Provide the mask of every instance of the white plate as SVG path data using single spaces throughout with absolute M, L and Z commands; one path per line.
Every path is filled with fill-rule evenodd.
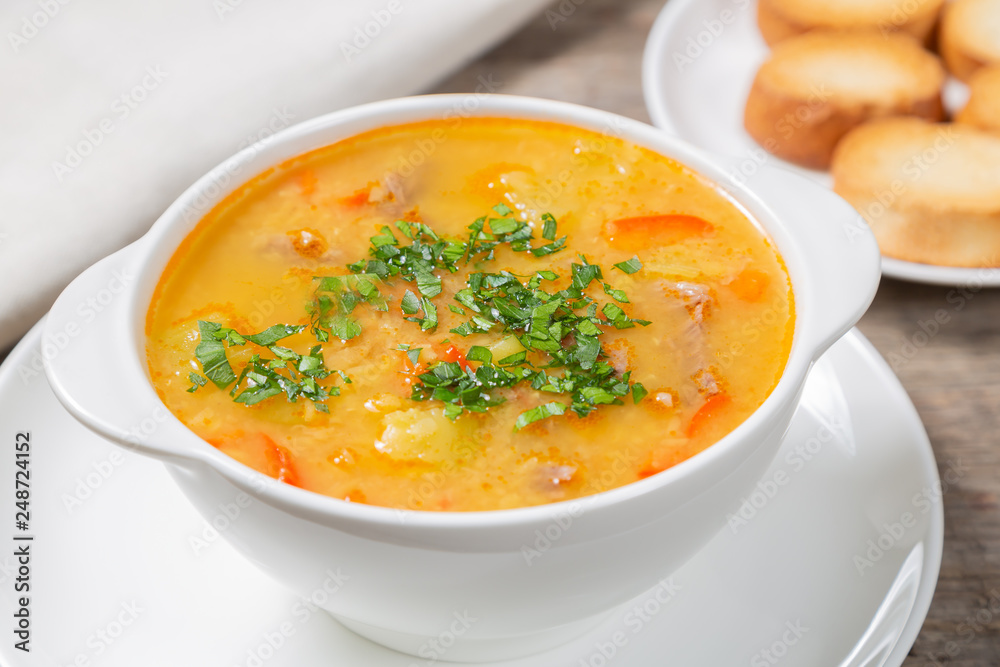
M 764 162 L 792 170 L 829 187 L 833 181 L 828 173 L 799 167 L 765 152 L 743 128 L 743 111 L 756 71 L 766 58 L 769 51 L 756 26 L 756 0 L 670 0 L 657 18 L 647 40 L 643 60 L 643 90 L 647 108 L 654 124 L 699 146 L 739 160 L 738 176 L 751 180 L 755 170 Z M 950 285 L 1000 286 L 1000 270 L 938 266 L 883 258 L 883 275 L 910 281 Z M 951 80 L 945 90 L 946 106 L 954 110 L 963 104 L 968 95 L 966 86 Z
M 745 524 L 736 520 L 672 578 L 673 592 L 661 587 L 625 606 L 590 634 L 545 654 L 505 664 L 520 667 L 591 666 L 660 667 L 665 661 L 684 666 L 763 665 L 780 656 L 782 665 L 900 665 L 917 635 L 930 604 L 942 555 L 943 521 L 935 461 L 923 427 L 905 392 L 882 359 L 856 330 L 833 347 L 815 367 L 782 450 L 756 495 L 747 499 Z M 14 443 L 17 431 L 30 431 L 31 443 L 31 581 L 31 654 L 17 652 L 9 629 L 0 640 L 0 662 L 11 667 L 85 665 L 96 667 L 221 666 L 257 667 L 343 665 L 410 667 L 434 662 L 398 654 L 361 639 L 263 575 L 239 555 L 189 506 L 159 463 L 123 451 L 85 430 L 61 409 L 40 372 L 40 331 L 37 325 L 0 368 L 0 435 L 5 442 L 0 459 L 0 540 L 10 540 L 0 553 L 0 618 L 12 619 L 16 570 L 14 560 Z

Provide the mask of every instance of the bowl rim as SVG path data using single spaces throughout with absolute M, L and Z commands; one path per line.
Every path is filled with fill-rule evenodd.
M 587 512 L 607 509 L 680 483 L 732 460 L 732 470 L 763 443 L 763 436 L 749 437 L 780 424 L 781 410 L 796 400 L 817 350 L 806 348 L 801 331 L 815 308 L 803 295 L 805 264 L 790 227 L 743 183 L 735 182 L 725 170 L 723 159 L 642 122 L 613 113 L 561 101 L 497 94 L 445 94 L 395 98 L 344 109 L 294 125 L 232 155 L 193 183 L 167 209 L 133 248 L 127 259 L 139 271 L 139 279 L 129 286 L 125 306 L 132 331 L 127 337 L 129 363 L 142 379 L 144 389 L 191 438 L 189 458 L 198 460 L 232 482 L 279 509 L 320 522 L 326 519 L 390 528 L 425 529 L 476 529 L 549 523 L 584 504 Z M 467 117 L 525 119 L 560 123 L 599 133 L 602 128 L 617 128 L 615 136 L 673 160 L 711 183 L 766 234 L 786 264 L 796 309 L 791 349 L 778 381 L 762 404 L 733 430 L 702 451 L 655 475 L 590 495 L 540 505 L 477 511 L 439 511 L 385 507 L 351 502 L 278 482 L 214 448 L 175 417 L 154 391 L 145 361 L 145 321 L 153 289 L 167 263 L 198 223 L 215 205 L 255 176 L 294 157 L 372 129 L 426 120 L 447 119 L 449 110 L 467 109 Z M 217 183 L 218 174 L 249 163 L 256 171 L 223 189 L 191 224 L 181 213 Z M 280 148 L 296 141 L 314 139 L 342 127 L 360 123 L 368 128 L 347 132 L 340 139 L 316 141 L 310 147 L 283 158 Z M 474 109 L 468 110 L 470 99 L 477 101 Z M 149 259 L 166 256 L 162 262 Z

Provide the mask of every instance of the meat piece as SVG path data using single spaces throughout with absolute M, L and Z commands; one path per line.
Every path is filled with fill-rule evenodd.
M 709 353 L 705 341 L 705 321 L 710 315 L 714 299 L 709 288 L 703 284 L 686 281 L 671 282 L 663 281 L 662 286 L 670 308 L 684 308 L 687 320 L 678 337 L 671 341 L 683 363 L 686 370 L 685 376 L 691 379 L 691 384 L 678 388 L 681 401 L 697 410 L 708 398 L 722 392 L 720 379 L 710 363 Z
M 666 291 L 677 295 L 688 310 L 693 321 L 698 325 L 702 324 L 713 301 L 710 289 L 704 284 L 683 281 L 666 284 Z
M 397 172 L 388 172 L 381 181 L 375 183 L 369 192 L 368 203 L 378 205 L 395 204 L 405 208 L 407 199 L 404 187 L 404 180 Z
M 369 206 L 377 207 L 398 218 L 403 216 L 409 198 L 406 189 L 406 180 L 396 172 L 389 170 L 382 179 L 370 182 L 365 186 L 356 190 L 353 194 L 341 197 L 337 200 L 341 205 L 350 208 Z
M 673 393 L 667 390 L 662 390 L 655 393 L 652 398 L 659 405 L 667 409 L 675 407 L 678 400 Z
M 324 255 L 328 248 L 328 244 L 324 236 L 317 230 L 310 228 L 303 228 L 288 232 L 293 248 L 300 256 L 312 259 L 316 259 Z
M 603 345 L 603 349 L 616 373 L 620 376 L 634 366 L 635 359 L 634 346 L 625 339 L 619 338 L 610 341 Z
M 577 466 L 561 464 L 543 463 L 538 466 L 539 485 L 545 490 L 549 490 L 572 481 L 577 470 Z
M 692 376 L 699 392 L 704 395 L 711 396 L 719 393 L 721 390 L 719 383 L 714 373 L 709 368 L 702 368 Z
M 330 247 L 322 233 L 315 229 L 307 227 L 283 233 L 255 234 L 253 245 L 256 251 L 273 255 L 287 262 L 297 265 L 301 265 L 303 259 L 314 260 L 327 264 L 342 264 L 345 259 L 341 250 Z

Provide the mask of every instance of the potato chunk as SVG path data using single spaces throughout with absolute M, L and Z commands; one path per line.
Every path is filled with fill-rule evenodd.
M 526 350 L 514 335 L 510 335 L 489 346 L 489 349 L 492 354 L 493 359 L 497 361 Z
M 375 442 L 376 449 L 394 459 L 405 460 L 415 459 L 436 464 L 458 458 L 461 454 L 462 434 L 458 425 L 445 417 L 442 409 L 411 408 L 407 410 L 388 413 L 382 420 L 385 427 L 380 439 Z

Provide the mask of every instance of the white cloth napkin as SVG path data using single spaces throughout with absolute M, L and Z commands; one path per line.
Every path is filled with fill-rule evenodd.
M 198 177 L 242 147 L 274 131 L 325 112 L 376 99 L 416 93 L 511 32 L 545 4 L 543 0 L 147 0 L 7 0 L 0 9 L 0 92 L 0 342 L 0 348 L 14 341 L 41 316 L 64 286 L 90 264 L 140 236 L 175 197 Z

